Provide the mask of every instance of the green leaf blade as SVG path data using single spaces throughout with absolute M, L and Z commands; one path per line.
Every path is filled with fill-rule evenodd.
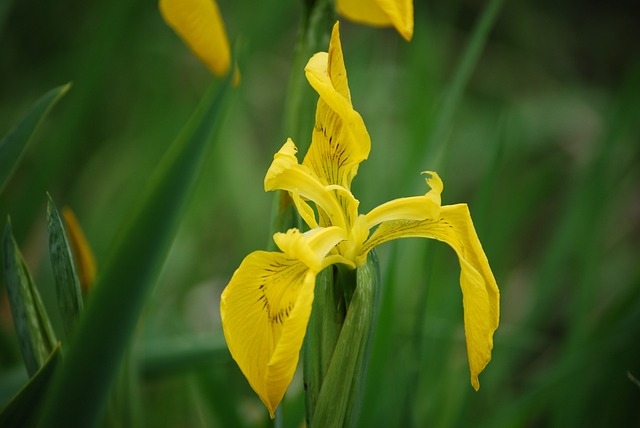
M 70 426 L 93 426 L 101 415 L 108 392 L 148 294 L 159 274 L 179 224 L 180 219 L 213 140 L 230 86 L 229 77 L 218 91 L 207 94 L 182 134 L 171 146 L 154 172 L 142 197 L 132 213 L 121 227 L 106 263 L 99 276 L 93 293 L 74 336 L 74 342 L 53 384 L 52 393 L 46 407 L 40 424 L 45 427 Z M 81 407 L 69 407 L 67 403 L 83 402 Z
M 58 342 L 43 365 L 0 412 L 0 427 L 30 427 L 35 426 L 39 412 L 46 396 L 46 394 L 61 355 L 60 349 L 60 345 Z
M 68 84 L 57 87 L 51 90 L 41 97 L 21 119 L 0 141 L 0 194 L 13 174 L 29 142 L 40 124 L 51 109 L 63 95 L 67 93 L 71 86 L 69 82 Z
M 3 265 L 9 301 L 22 354 L 29 376 L 33 376 L 46 361 L 53 350 L 57 342 L 47 314 L 36 287 L 15 241 L 11 229 L 11 223 L 8 219 L 4 232 L 3 247 Z
M 48 195 L 48 200 L 47 211 L 48 221 L 49 245 L 51 262 L 55 280 L 57 301 L 67 339 L 70 338 L 75 324 L 78 319 L 83 308 L 83 303 L 80 285 L 69 244 L 60 215 L 50 195 Z

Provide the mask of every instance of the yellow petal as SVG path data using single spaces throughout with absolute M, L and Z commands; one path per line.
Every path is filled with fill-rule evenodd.
M 319 227 L 319 225 L 316 219 L 315 213 L 313 209 L 309 204 L 309 203 L 301 198 L 298 192 L 289 192 L 290 195 L 299 214 L 305 223 L 312 229 Z
M 231 354 L 252 387 L 268 409 L 272 418 L 294 374 L 298 361 L 312 306 L 315 281 L 315 274 L 303 263 L 282 253 L 258 251 L 247 256 L 235 273 L 222 295 L 220 308 L 224 334 Z
M 307 166 L 299 164 L 296 155 L 297 149 L 292 140 L 288 139 L 279 152 L 274 155 L 274 159 L 265 177 L 264 186 L 266 191 L 283 190 L 290 192 L 297 206 L 300 201 L 300 196 L 314 202 L 327 220 L 321 226 L 328 226 L 333 225 L 338 226 L 346 230 L 347 226 L 344 211 L 333 194 L 333 190 L 329 190 Z M 305 221 L 312 222 L 309 211 L 304 206 L 300 213 L 305 214 Z
M 323 268 L 323 262 L 327 253 L 339 243 L 347 238 L 344 229 L 335 226 L 325 228 L 319 227 L 303 233 L 296 229 L 290 229 L 285 233 L 276 233 L 273 238 L 279 249 L 288 256 L 300 260 L 314 272 L 320 272 Z
M 455 250 L 459 258 L 461 269 L 460 282 L 463 294 L 465 331 L 472 386 L 477 390 L 479 386 L 478 376 L 491 359 L 491 351 L 493 347 L 493 334 L 499 324 L 499 291 L 488 261 L 475 231 L 468 208 L 466 204 L 442 206 L 439 217 L 422 221 L 398 220 L 383 222 L 364 245 L 361 253 L 365 254 L 379 244 L 396 238 L 421 237 L 436 239 L 447 243 Z
M 80 225 L 73 211 L 69 207 L 64 207 L 62 213 L 69 236 L 69 242 L 71 247 L 78 272 L 79 281 L 83 292 L 86 294 L 94 282 L 96 274 L 96 261 L 90 246 L 87 241 Z
M 159 7 L 165 22 L 179 35 L 192 51 L 216 76 L 225 76 L 230 68 L 230 50 L 225 28 L 217 3 L 213 0 L 159 0 Z M 236 69 L 234 78 L 236 82 L 240 77 Z
M 370 138 L 363 121 L 358 112 L 353 109 L 350 98 L 346 71 L 339 36 L 339 24 L 335 23 L 333 30 L 328 53 L 322 52 L 315 54 L 304 68 L 308 81 L 320 96 L 317 106 L 315 126 L 312 135 L 312 142 L 303 162 L 307 166 L 313 171 L 324 185 L 338 185 L 348 189 L 360 163 L 368 157 L 370 149 Z
M 413 0 L 337 0 L 336 7 L 339 14 L 353 21 L 368 25 L 377 26 L 394 26 L 399 33 L 408 41 L 412 38 L 414 26 L 413 13 Z
M 367 262 L 367 254 L 360 256 L 360 250 L 368 237 L 370 229 L 367 223 L 367 219 L 365 215 L 359 215 L 351 227 L 348 240 L 344 242 L 339 243 L 338 247 L 340 252 L 345 258 L 353 261 L 355 266 L 359 267 L 363 265 Z
M 427 183 L 432 189 L 423 196 L 409 197 L 396 199 L 383 204 L 373 209 L 366 215 L 368 227 L 372 228 L 376 225 L 386 221 L 395 220 L 418 220 L 433 219 L 439 216 L 441 200 L 440 195 L 443 188 L 443 184 L 437 173 L 429 171 L 423 172 L 431 174 L 431 178 L 426 179 Z

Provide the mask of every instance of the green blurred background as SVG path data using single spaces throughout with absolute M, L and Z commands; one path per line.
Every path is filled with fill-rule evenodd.
M 392 198 L 425 192 L 419 171 L 435 167 L 445 183 L 442 203 L 468 202 L 479 234 L 501 290 L 502 315 L 491 362 L 481 377 L 478 394 L 469 386 L 456 256 L 446 245 L 410 239 L 380 248 L 384 282 L 382 305 L 362 415 L 362 426 L 399 427 L 505 427 L 640 426 L 640 364 L 640 6 L 630 0 L 609 3 L 571 0 L 505 3 L 451 121 L 431 144 L 451 81 L 485 1 L 416 1 L 414 39 L 408 44 L 392 30 L 373 29 L 342 21 L 342 41 L 354 105 L 363 117 L 373 140 L 370 159 L 361 165 L 353 190 L 364 212 Z M 149 174 L 191 114 L 213 78 L 163 22 L 154 1 L 113 0 L 48 2 L 0 0 L 0 134 L 4 134 L 42 93 L 71 80 L 74 86 L 49 115 L 0 200 L 0 218 L 12 217 L 15 234 L 55 324 L 60 323 L 53 299 L 53 280 L 47 249 L 46 190 L 58 204 L 74 208 L 101 265 L 117 228 L 139 196 Z M 238 52 L 243 81 L 232 97 L 222 129 L 161 276 L 146 305 L 131 348 L 126 386 L 116 385 L 104 419 L 107 426 L 268 426 L 268 414 L 225 349 L 219 318 L 219 294 L 246 253 L 266 246 L 269 238 L 272 195 L 264 193 L 262 181 L 274 152 L 284 143 L 283 113 L 301 7 L 298 1 L 219 1 L 228 32 Z M 0 405 L 6 402 L 26 380 L 3 285 L 0 309 Z M 301 379 L 296 376 L 283 405 L 285 426 L 299 427 L 302 421 Z

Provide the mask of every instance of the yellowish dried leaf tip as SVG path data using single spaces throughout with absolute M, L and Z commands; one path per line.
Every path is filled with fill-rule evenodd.
M 179 36 L 192 51 L 211 71 L 214 75 L 222 77 L 229 72 L 231 65 L 231 59 L 229 43 L 220 11 L 215 0 L 159 0 L 159 8 L 164 20 Z M 234 81 L 238 79 L 237 71 L 235 71 Z
M 64 207 L 62 211 L 63 218 L 66 225 L 70 244 L 76 265 L 78 275 L 83 294 L 87 294 L 95 281 L 96 273 L 96 263 L 95 258 L 81 227 L 73 211 L 69 207 Z
M 336 0 L 336 9 L 340 15 L 352 21 L 368 25 L 377 26 L 392 26 L 408 41 L 412 39 L 414 28 L 414 19 L 413 0 Z
M 361 162 L 368 158 L 371 143 L 364 122 L 352 105 L 339 37 L 339 27 L 337 22 L 333 29 L 328 52 L 315 53 L 305 68 L 307 79 L 319 96 L 311 145 L 302 163 L 298 162 L 296 146 L 290 138 L 276 154 L 264 180 L 265 191 L 283 190 L 289 193 L 298 211 L 310 230 L 304 233 L 296 229 L 273 235 L 280 252 L 255 251 L 245 258 L 222 293 L 221 314 L 224 333 L 231 354 L 255 391 L 273 416 L 294 374 L 312 308 L 316 275 L 329 265 L 340 264 L 353 269 L 366 263 L 368 253 L 376 246 L 396 238 L 419 237 L 435 239 L 447 243 L 457 254 L 461 268 L 460 282 L 463 298 L 465 331 L 472 386 L 477 390 L 479 386 L 478 376 L 490 360 L 494 333 L 499 323 L 499 290 L 475 230 L 466 204 L 441 205 L 442 182 L 437 173 L 426 171 L 428 189 L 424 195 L 396 199 L 378 206 L 365 215 L 358 212 L 359 203 L 349 188 Z

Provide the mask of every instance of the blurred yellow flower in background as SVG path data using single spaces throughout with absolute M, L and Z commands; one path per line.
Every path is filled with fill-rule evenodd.
M 220 11 L 215 0 L 159 0 L 159 8 L 164 20 L 182 39 L 192 51 L 211 71 L 214 75 L 222 77 L 226 75 L 230 69 L 231 57 L 229 43 Z
M 377 26 L 392 26 L 408 41 L 412 39 L 414 29 L 413 4 L 413 0 L 336 0 L 336 9 L 340 15 L 352 21 L 368 25 Z

